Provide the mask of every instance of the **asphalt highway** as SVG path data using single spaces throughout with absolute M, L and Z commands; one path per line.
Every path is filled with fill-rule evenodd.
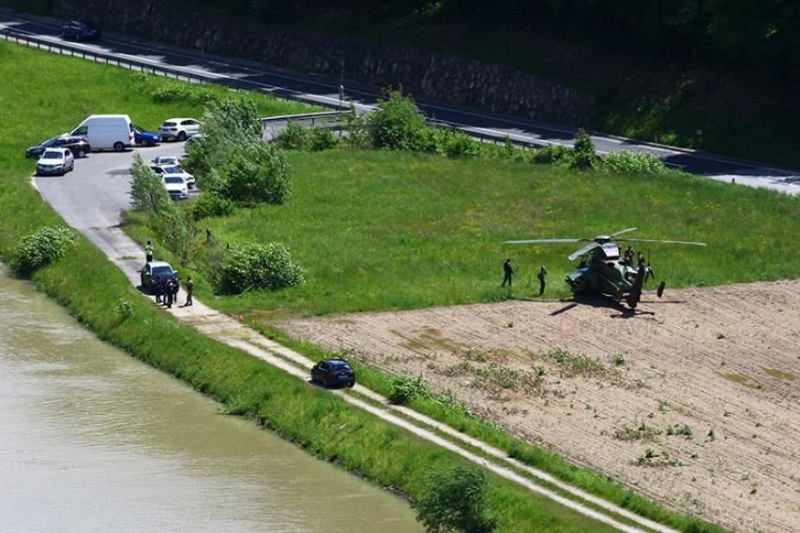
M 18 14 L 8 10 L 0 10 L 0 33 L 24 36 L 66 47 L 106 54 L 139 64 L 242 88 L 266 92 L 331 108 L 348 107 L 352 103 L 360 114 L 375 108 L 380 88 L 317 74 L 295 72 L 237 58 L 207 54 L 194 50 L 146 41 L 132 37 L 105 32 L 103 41 L 95 44 L 65 42 L 60 37 L 60 26 L 64 21 Z M 791 194 L 800 194 L 800 171 L 785 170 L 708 153 L 682 149 L 596 133 L 591 137 L 599 153 L 627 150 L 653 153 L 663 160 L 667 165 L 723 182 L 761 188 L 767 188 Z M 507 137 L 516 142 L 537 145 L 554 144 L 571 146 L 575 135 L 575 128 L 537 122 L 472 108 L 453 106 L 445 103 L 417 100 L 418 106 L 430 119 L 448 124 L 483 138 L 501 142 Z

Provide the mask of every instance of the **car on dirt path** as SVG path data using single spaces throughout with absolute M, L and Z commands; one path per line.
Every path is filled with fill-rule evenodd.
M 346 360 L 338 358 L 325 359 L 315 364 L 311 370 L 311 381 L 322 384 L 326 388 L 346 385 L 348 387 L 353 387 L 356 382 L 356 375 L 354 370 Z
M 172 268 L 170 264 L 164 261 L 148 261 L 144 266 L 140 272 L 141 290 L 147 294 L 155 294 L 155 288 L 164 280 L 174 278 L 177 280 L 177 272 Z

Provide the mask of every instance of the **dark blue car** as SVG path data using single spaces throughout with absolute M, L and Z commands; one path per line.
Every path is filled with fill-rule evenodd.
M 333 387 L 345 385 L 348 387 L 354 387 L 356 380 L 355 372 L 346 360 L 337 358 L 332 358 L 320 361 L 311 369 L 311 381 L 323 384 L 324 387 Z
M 84 41 L 98 41 L 101 37 L 101 31 L 97 25 L 91 22 L 82 20 L 73 20 L 62 27 L 62 36 L 65 40 Z
M 159 133 L 145 130 L 137 125 L 132 124 L 131 127 L 134 133 L 134 144 L 142 146 L 153 146 L 161 142 L 161 136 Z

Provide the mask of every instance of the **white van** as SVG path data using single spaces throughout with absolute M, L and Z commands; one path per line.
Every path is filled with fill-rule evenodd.
M 92 115 L 79 124 L 70 134 L 85 137 L 90 144 L 93 150 L 109 150 L 122 151 L 134 145 L 134 132 L 129 115 Z

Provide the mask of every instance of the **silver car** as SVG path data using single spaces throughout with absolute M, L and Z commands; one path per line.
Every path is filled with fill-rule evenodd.
M 36 165 L 36 171 L 37 175 L 63 175 L 74 169 L 74 157 L 70 149 L 66 148 L 48 148 L 43 152 Z

